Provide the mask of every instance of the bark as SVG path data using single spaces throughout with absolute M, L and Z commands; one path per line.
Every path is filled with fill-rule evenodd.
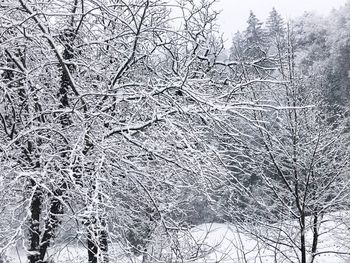
M 43 195 L 42 190 L 33 179 L 30 179 L 29 183 L 34 192 L 30 202 L 30 212 L 28 240 L 29 242 L 29 249 L 28 261 L 31 263 L 41 262 L 40 253 L 41 240 L 40 219 L 42 211 L 42 201 Z M 19 102 L 16 106 L 9 97 L 7 97 L 9 104 L 12 109 L 12 116 L 5 116 L 3 123 L 6 134 L 12 139 L 17 133 L 16 128 L 17 118 L 21 118 L 21 115 L 28 114 L 29 110 L 27 102 L 27 93 L 22 81 L 12 82 L 16 77 L 14 73 L 9 70 L 5 70 L 1 76 L 10 83 L 12 83 L 7 86 L 12 89 L 18 89 L 18 94 Z M 19 158 L 19 165 L 22 167 L 30 167 L 37 171 L 40 167 L 39 156 L 35 151 L 36 146 L 33 142 L 28 140 L 26 143 L 22 140 L 23 146 L 19 140 L 15 142 L 16 146 L 20 148 L 22 158 Z M 10 68 L 15 68 L 25 73 L 26 64 L 25 66 L 25 55 L 23 51 L 18 49 L 13 53 L 8 50 L 5 50 L 7 61 Z M 35 92 L 33 92 L 33 99 L 35 102 L 35 110 L 37 113 L 41 111 L 41 107 L 38 102 Z M 39 139 L 35 142 L 40 145 L 42 141 Z M 33 90 L 33 86 L 29 83 L 29 87 Z M 6 124 L 10 124 L 8 129 L 6 128 Z
M 312 251 L 312 256 L 311 263 L 315 262 L 314 261 L 316 252 L 317 252 L 318 240 L 319 235 L 318 230 L 318 221 L 319 217 L 317 213 L 315 213 L 313 219 L 313 234 Z
M 55 194 L 55 196 L 51 202 L 49 214 L 49 216 L 45 223 L 45 227 L 43 235 L 41 240 L 40 253 L 40 260 L 43 261 L 46 254 L 47 250 L 50 245 L 50 241 L 54 238 L 55 234 L 55 231 L 60 224 L 59 215 L 64 213 L 63 208 L 61 201 L 57 198 L 62 196 L 62 192 L 63 193 L 61 189 L 57 189 L 54 194 Z
M 301 216 L 300 221 L 300 225 L 301 235 L 300 240 L 301 244 L 300 248 L 301 252 L 301 263 L 307 263 L 306 258 L 306 247 L 305 230 L 305 215 L 304 212 Z
M 31 234 L 30 239 L 31 247 L 31 251 L 36 255 L 29 255 L 30 263 L 37 263 L 44 262 L 44 259 L 51 242 L 55 235 L 55 232 L 60 223 L 59 215 L 63 214 L 63 207 L 61 200 L 63 194 L 67 188 L 66 182 L 61 182 L 59 186 L 53 191 L 54 196 L 52 196 L 47 220 L 44 223 L 44 228 L 41 232 L 42 236 L 40 239 L 40 230 L 39 232 L 40 224 L 39 225 L 41 209 L 37 209 L 37 207 L 41 207 L 41 200 L 34 202 L 34 199 L 32 206 L 35 211 L 34 214 L 32 210 L 32 215 L 31 222 L 37 222 L 37 225 L 32 224 L 31 233 L 36 233 L 37 231 L 38 235 Z M 69 99 L 68 94 L 70 86 L 69 77 L 67 73 L 62 70 L 61 80 L 61 84 L 58 95 L 60 102 L 59 107 L 64 108 L 69 106 Z M 68 60 L 72 58 L 72 47 L 70 46 L 64 50 L 63 54 L 63 58 Z M 63 128 L 70 124 L 69 116 L 65 115 L 60 118 L 60 122 Z M 66 158 L 66 154 L 62 152 L 61 156 L 64 160 Z M 40 168 L 40 164 L 36 164 L 35 166 Z M 33 228 L 38 229 L 33 232 Z M 66 38 L 66 34 L 64 37 Z
M 106 223 L 104 219 L 102 219 L 101 222 L 103 229 L 101 230 L 100 239 L 100 244 L 103 261 L 103 263 L 107 263 L 109 262 L 108 253 L 108 234 L 106 228 Z
M 30 207 L 31 213 L 29 232 L 30 247 L 29 251 L 31 252 L 28 257 L 28 259 L 30 263 L 34 263 L 39 262 L 40 256 L 38 252 L 39 251 L 40 243 L 40 219 L 42 204 L 42 195 L 39 189 L 36 189 L 34 193 L 32 198 Z M 32 180 L 32 187 L 35 187 L 36 183 Z
M 64 182 L 62 182 L 59 187 L 53 190 L 54 195 L 51 200 L 49 212 L 47 220 L 45 221 L 43 233 L 38 250 L 39 257 L 37 262 L 44 262 L 44 259 L 51 242 L 55 235 L 55 232 L 60 223 L 59 216 L 64 213 L 63 206 L 61 200 L 63 194 L 67 188 L 67 184 Z M 59 108 L 69 107 L 69 89 L 71 88 L 70 81 L 68 73 L 62 70 L 61 79 L 61 83 L 58 95 L 60 101 Z M 63 52 L 63 59 L 68 60 L 73 58 L 73 49 L 71 44 L 69 40 L 73 37 L 72 32 L 66 31 L 63 36 L 63 42 L 65 42 L 65 49 Z M 67 126 L 71 123 L 70 116 L 64 115 L 60 117 L 60 122 L 63 128 Z M 66 158 L 66 154 L 62 152 L 61 156 L 64 160 Z
M 107 263 L 109 262 L 108 253 L 108 233 L 106 230 L 106 221 L 102 218 L 100 218 L 101 225 L 98 225 L 97 219 L 93 217 L 88 220 L 87 225 L 87 235 L 88 257 L 88 263 L 97 263 L 99 259 L 100 258 L 103 263 Z
M 95 238 L 96 234 L 94 230 L 88 228 L 88 235 L 87 239 L 88 251 L 88 263 L 97 263 L 98 245 L 94 242 L 96 242 Z

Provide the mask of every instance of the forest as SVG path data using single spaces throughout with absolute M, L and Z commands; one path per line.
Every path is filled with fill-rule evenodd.
M 219 11 L 214 8 L 215 0 L 0 0 L 0 263 L 160 263 L 264 263 L 350 263 L 350 1 L 325 17 L 310 12 L 288 21 L 273 7 L 266 21 L 261 21 L 252 11 L 246 14 L 247 28 L 236 33 L 229 43 L 225 42 L 217 21 Z

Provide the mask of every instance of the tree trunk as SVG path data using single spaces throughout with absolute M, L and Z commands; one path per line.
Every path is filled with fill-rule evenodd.
M 108 234 L 106 228 L 106 223 L 104 219 L 102 219 L 101 222 L 101 224 L 103 228 L 101 231 L 100 238 L 100 243 L 101 251 L 103 259 L 103 263 L 107 263 L 109 262 L 108 253 Z
M 61 197 L 63 193 L 61 189 L 57 189 L 54 193 L 55 195 L 52 200 L 50 205 L 50 209 L 48 218 L 45 223 L 45 227 L 43 235 L 41 240 L 40 251 L 40 257 L 41 261 L 43 261 L 50 243 L 51 239 L 54 238 L 55 232 L 60 222 L 58 215 L 63 214 L 63 207 L 61 201 L 56 197 Z M 62 188 L 65 189 L 65 187 Z
M 318 230 L 318 221 L 319 217 L 317 213 L 314 214 L 313 223 L 313 234 L 312 251 L 312 258 L 310 263 L 313 263 L 315 258 L 315 254 L 317 251 L 318 239 L 319 235 Z
M 303 212 L 300 219 L 300 225 L 301 235 L 300 239 L 301 243 L 301 248 L 300 246 L 301 252 L 301 263 L 306 263 L 306 247 L 305 230 L 305 215 Z
M 97 246 L 95 237 L 96 235 L 95 231 L 92 230 L 88 228 L 88 235 L 87 239 L 88 251 L 88 263 L 97 263 L 98 245 Z
M 40 261 L 40 255 L 39 251 L 40 247 L 40 218 L 42 202 L 41 195 L 42 195 L 39 189 L 36 189 L 32 198 L 30 208 L 31 212 L 30 225 L 29 231 L 30 249 L 29 248 L 30 253 L 28 257 L 29 262 L 32 263 L 36 263 Z M 32 180 L 32 184 L 33 188 L 35 186 L 35 182 L 33 181 Z
M 89 222 L 87 228 L 87 235 L 88 257 L 88 263 L 97 263 L 99 258 L 100 258 L 103 263 L 107 263 L 109 262 L 108 253 L 108 233 L 106 229 L 105 228 L 106 224 L 104 219 L 100 219 L 102 224 L 98 226 L 96 218 L 91 218 L 93 219 L 89 219 Z

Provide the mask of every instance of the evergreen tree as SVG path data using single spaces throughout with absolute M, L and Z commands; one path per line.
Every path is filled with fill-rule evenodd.
M 281 15 L 277 12 L 275 8 L 273 8 L 269 15 L 268 20 L 267 18 L 266 24 L 268 39 L 271 54 L 276 54 L 276 52 L 280 58 L 280 56 L 281 52 L 282 53 L 285 46 L 286 41 L 285 40 L 286 31 L 285 24 Z
M 254 58 L 254 59 L 263 57 L 265 55 L 266 45 L 266 33 L 262 26 L 263 24 L 255 15 L 251 10 L 250 14 L 247 22 L 248 24 L 247 28 L 244 33 L 245 38 L 246 42 L 246 56 L 250 58 Z
M 270 56 L 273 56 L 278 59 L 280 66 L 280 70 L 282 74 L 283 76 L 284 74 L 283 63 L 282 64 L 283 58 L 283 54 L 285 54 L 286 48 L 287 47 L 286 30 L 285 24 L 281 15 L 277 12 L 275 8 L 273 8 L 268 17 L 266 23 L 266 27 L 269 46 L 269 48 L 268 52 Z
M 279 13 L 277 12 L 275 8 L 273 8 L 269 15 L 269 16 L 266 22 L 266 26 L 268 33 L 269 38 L 272 39 L 278 39 L 276 38 L 282 39 L 285 35 L 285 25 L 283 19 Z
M 236 60 L 240 60 L 243 58 L 244 54 L 244 41 L 245 41 L 244 37 L 240 31 L 237 31 L 234 36 L 232 40 L 232 45 L 230 49 L 230 59 Z

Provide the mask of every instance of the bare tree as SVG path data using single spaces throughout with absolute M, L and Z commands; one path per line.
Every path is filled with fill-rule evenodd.
M 237 101 L 226 101 L 238 91 L 236 69 L 242 66 L 239 62 L 219 60 L 224 45 L 214 34 L 216 13 L 210 9 L 214 1 L 188 2 L 170 5 L 167 1 L 145 0 L 116 1 L 62 0 L 35 2 L 19 0 L 1 2 L 1 55 L 0 60 L 1 78 L 1 186 L 6 194 L 1 197 L 6 211 L 17 223 L 14 228 L 3 226 L 7 236 L 1 246 L 2 250 L 19 240 L 24 240 L 30 263 L 47 261 L 53 242 L 70 242 L 77 240 L 87 247 L 88 262 L 107 262 L 113 255 L 116 245 L 124 247 L 127 253 L 136 252 L 151 255 L 147 249 L 155 232 L 161 228 L 176 256 L 186 258 L 179 251 L 175 233 L 183 224 L 183 193 L 192 188 L 190 195 L 202 194 L 224 170 L 211 144 L 212 129 L 222 122 L 226 112 L 241 115 L 234 110 L 241 106 Z M 170 10 L 175 8 L 182 14 L 175 19 Z M 244 65 L 251 68 L 255 62 Z
M 323 253 L 318 246 L 319 238 L 325 230 L 321 227 L 325 224 L 324 216 L 340 211 L 348 208 L 349 176 L 349 140 L 346 127 L 347 123 L 346 113 L 338 116 L 332 115 L 327 111 L 327 107 L 322 101 L 316 82 L 303 79 L 295 67 L 293 40 L 288 28 L 287 48 L 285 56 L 279 49 L 276 69 L 271 73 L 279 82 L 274 84 L 270 82 L 265 85 L 252 83 L 250 96 L 252 103 L 266 109 L 265 111 L 253 111 L 252 116 L 256 123 L 255 130 L 251 129 L 244 141 L 233 151 L 226 147 L 233 164 L 232 173 L 235 179 L 230 179 L 230 183 L 242 192 L 235 191 L 229 204 L 234 206 L 230 216 L 242 224 L 247 231 L 270 246 L 276 256 L 276 262 L 283 260 L 296 261 L 304 263 L 308 262 L 308 257 L 312 263 L 316 256 Z M 247 72 L 247 77 L 252 79 L 254 73 Z M 334 253 L 345 253 L 334 249 Z M 267 108 L 266 101 L 271 102 Z

